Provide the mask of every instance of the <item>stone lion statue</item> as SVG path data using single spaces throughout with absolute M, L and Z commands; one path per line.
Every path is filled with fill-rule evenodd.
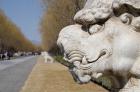
M 59 47 L 60 47 L 64 54 L 64 59 L 74 66 L 71 69 L 73 75 L 82 83 L 88 83 L 91 79 L 95 79 L 103 75 L 111 76 L 114 78 L 112 78 L 114 82 L 114 89 L 116 89 L 112 92 L 140 92 L 140 1 L 138 0 L 87 0 L 85 6 L 82 10 L 78 11 L 74 17 L 74 19 L 77 24 L 68 26 L 62 29 L 59 35 L 58 40 L 57 42 Z

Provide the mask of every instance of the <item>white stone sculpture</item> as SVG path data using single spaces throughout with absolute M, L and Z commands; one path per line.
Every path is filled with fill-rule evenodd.
M 102 75 L 113 76 L 113 81 L 115 82 L 114 87 L 114 91 L 112 92 L 140 92 L 140 1 L 138 0 L 87 0 L 85 7 L 76 14 L 74 18 L 77 24 L 66 27 L 60 32 L 57 43 L 58 43 L 58 45 L 64 53 L 64 59 L 75 66 L 73 68 L 72 70 L 77 77 L 82 83 L 86 83 L 90 81 L 91 79 L 96 78 Z
M 50 56 L 48 52 L 45 51 L 40 54 L 44 57 L 44 62 L 47 63 L 53 63 L 54 61 L 52 57 Z

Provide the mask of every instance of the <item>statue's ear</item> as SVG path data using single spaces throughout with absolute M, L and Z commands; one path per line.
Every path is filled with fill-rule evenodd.
M 120 16 L 121 21 L 126 24 L 131 25 L 132 25 L 133 28 L 134 26 L 134 31 L 139 32 L 140 32 L 140 1 L 138 0 L 114 0 L 112 5 L 114 14 L 117 16 Z
M 130 72 L 130 73 L 136 77 L 139 77 L 140 79 L 140 57 L 134 64 L 131 69 Z

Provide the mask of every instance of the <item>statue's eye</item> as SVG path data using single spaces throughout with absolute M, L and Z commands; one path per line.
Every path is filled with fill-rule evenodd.
M 101 25 L 95 24 L 97 25 L 93 25 L 89 28 L 89 32 L 91 35 L 100 31 L 102 27 Z
M 130 24 L 132 20 L 133 16 L 132 15 L 128 13 L 125 13 L 121 15 L 120 18 L 122 22 L 126 24 Z

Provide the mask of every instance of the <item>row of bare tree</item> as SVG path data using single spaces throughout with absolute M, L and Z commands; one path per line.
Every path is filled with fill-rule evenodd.
M 42 0 L 44 9 L 44 13 L 42 17 L 41 26 L 40 31 L 42 36 L 43 48 L 48 51 L 55 52 L 55 53 L 59 52 L 59 51 L 57 47 L 56 42 L 58 35 L 61 29 L 66 26 L 74 23 L 73 18 L 76 12 L 83 7 L 83 5 L 85 2 L 85 0 Z
M 33 44 L 27 39 L 26 39 L 22 33 L 21 34 L 20 28 L 19 28 L 10 20 L 9 19 L 4 13 L 1 9 L 0 11 L 0 52 L 4 50 L 9 51 L 33 51 L 37 50 L 37 47 Z

